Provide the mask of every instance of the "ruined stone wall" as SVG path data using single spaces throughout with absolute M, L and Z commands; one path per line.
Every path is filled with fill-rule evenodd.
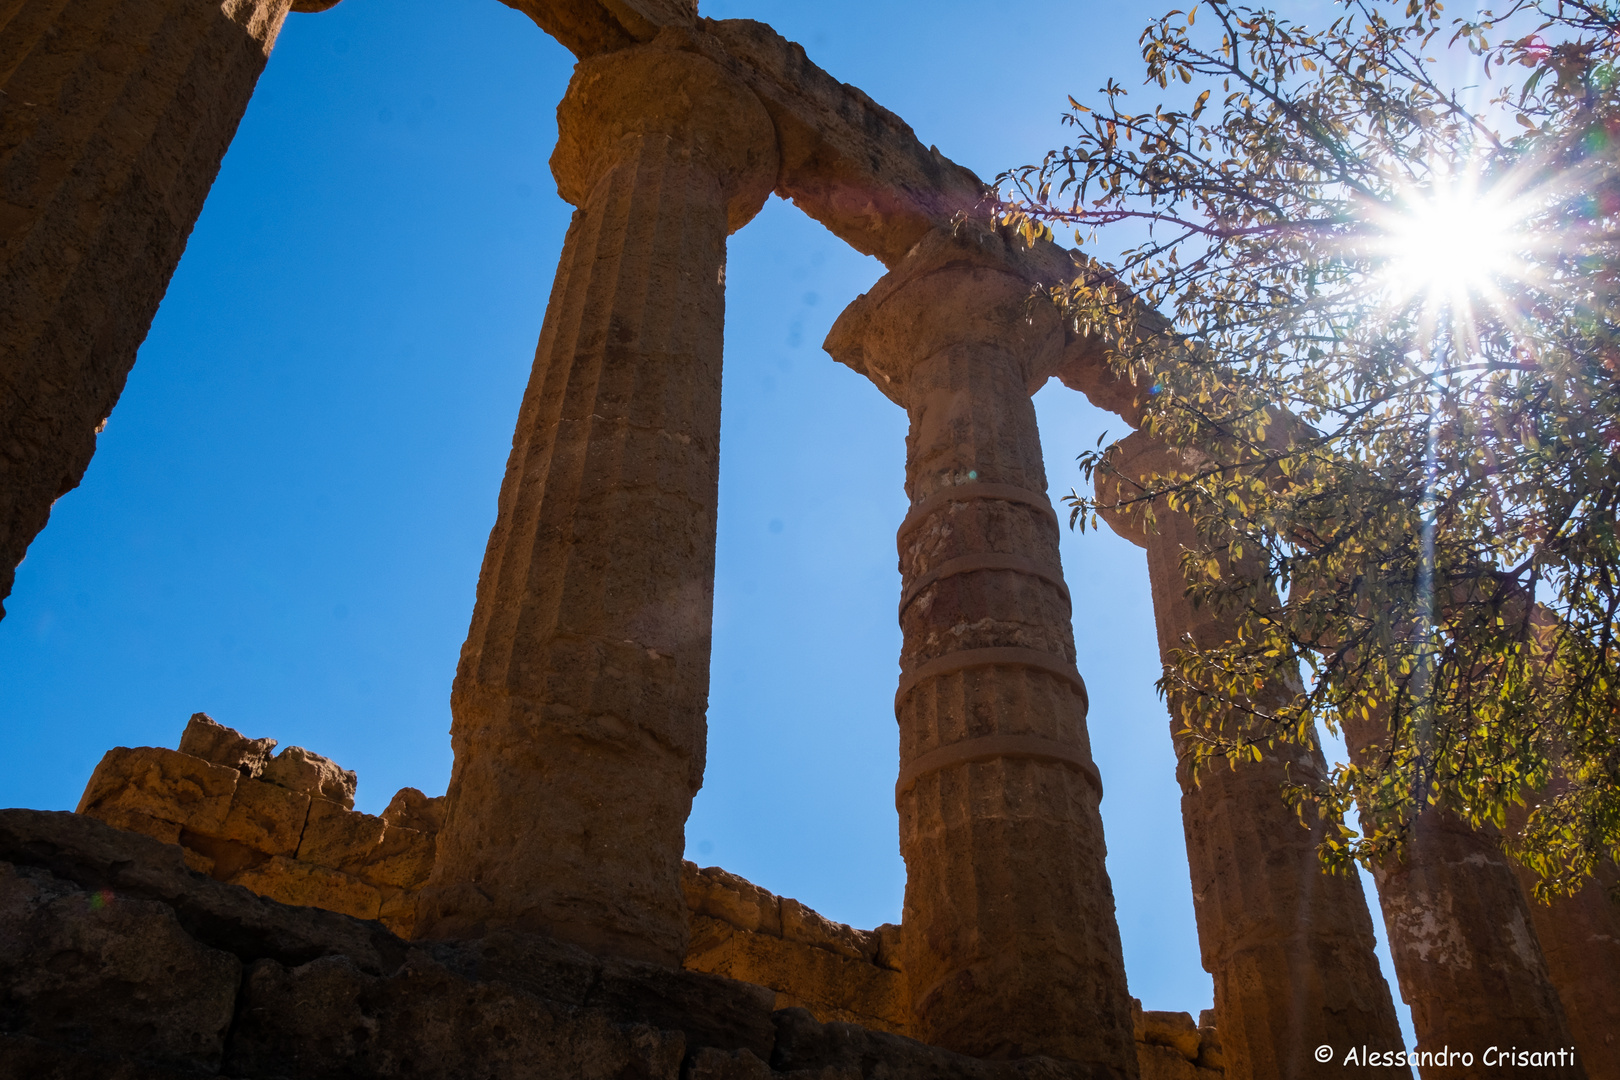
M 182 847 L 187 867 L 286 904 L 315 907 L 364 919 L 377 919 L 402 938 L 412 936 L 417 894 L 432 868 L 442 799 L 429 799 L 411 787 L 398 792 L 381 817 L 353 811 L 356 774 L 319 755 L 292 745 L 273 757 L 274 739 L 248 739 L 199 712 L 188 723 L 177 750 L 152 747 L 111 749 L 95 769 L 77 809 L 81 814 Z
M 358 777 L 329 759 L 292 745 L 275 754 L 276 739 L 251 739 L 199 712 L 190 719 L 175 750 L 158 747 L 112 748 L 93 772 L 77 811 L 80 815 L 178 847 L 185 868 L 277 902 L 376 921 L 403 939 L 413 936 L 417 895 L 431 871 L 444 800 L 404 787 L 380 817 L 352 810 Z M 818 1023 L 848 1023 L 873 1031 L 910 1037 L 911 1017 L 902 961 L 903 929 L 891 923 L 866 931 L 831 921 L 793 898 L 781 897 L 721 868 L 684 863 L 682 879 L 691 939 L 683 969 L 761 987 L 771 1010 L 803 1009 Z M 1133 1001 L 1133 1026 L 1141 1080 L 1213 1080 L 1225 1071 L 1211 1012 L 1195 1023 L 1189 1013 L 1144 1011 Z

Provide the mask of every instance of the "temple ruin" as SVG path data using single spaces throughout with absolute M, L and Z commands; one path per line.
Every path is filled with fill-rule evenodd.
M 1081 255 L 998 231 L 982 209 L 987 186 L 761 22 L 704 19 L 690 0 L 509 0 L 580 59 L 563 101 L 552 172 L 573 207 L 452 691 L 454 774 L 442 799 L 403 789 L 379 818 L 353 810 L 354 775 L 319 754 L 193 716 L 176 746 L 109 750 L 74 815 L 0 811 L 0 1076 L 427 1076 L 725 1078 L 1037 1077 L 1266 1080 L 1368 1071 L 1315 1057 L 1318 1046 L 1400 1049 L 1394 1000 L 1375 959 L 1372 918 L 1357 881 L 1321 874 L 1314 840 L 1277 797 L 1284 769 L 1323 770 L 1320 751 L 1179 780 L 1202 962 L 1215 981 L 1215 1008 L 1203 1016 L 1141 1012 L 1127 988 L 1098 808 L 1106 784 L 1089 753 L 1087 696 L 1030 396 L 1052 377 L 1137 426 L 1142 405 L 1090 340 L 1031 294 L 1075 275 Z M 907 412 L 906 517 L 897 524 L 903 652 L 894 704 L 901 742 L 895 789 L 907 881 L 902 925 L 855 930 L 722 870 L 683 863 L 685 822 L 704 771 L 715 549 L 726 241 L 775 193 L 888 269 L 835 323 L 824 348 Z M 53 502 L 80 482 L 284 19 L 337 0 L 15 0 L 0 6 L 0 600 Z M 1620 1079 L 1620 911 L 1597 886 L 1549 908 L 1537 906 L 1493 839 L 1432 814 L 1408 863 L 1379 871 L 1379 902 L 1420 1049 L 1575 1048 L 1577 1060 L 1543 1075 Z M 1191 523 L 1163 510 L 1155 532 L 1115 516 L 1108 523 L 1147 552 L 1160 643 L 1224 639 L 1220 622 L 1188 604 L 1178 562 Z M 1118 476 L 1147 475 L 1173 451 L 1137 432 L 1113 450 Z M 1478 1071 L 1424 1067 L 1424 1080 Z

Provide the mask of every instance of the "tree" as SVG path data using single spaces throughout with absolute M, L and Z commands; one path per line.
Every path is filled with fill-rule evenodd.
M 1329 829 L 1322 856 L 1335 866 L 1398 854 L 1416 814 L 1431 804 L 1510 831 L 1508 849 L 1540 874 L 1543 895 L 1575 890 L 1620 849 L 1620 595 L 1620 378 L 1616 259 L 1620 220 L 1620 8 L 1611 0 L 1512 0 L 1503 12 L 1452 21 L 1437 0 L 1341 0 L 1325 29 L 1313 30 L 1266 9 L 1211 0 L 1155 21 L 1141 37 L 1149 84 L 1184 101 L 1131 112 L 1125 88 L 1110 80 L 1095 110 L 1070 97 L 1070 144 L 998 179 L 1002 219 L 1030 236 L 1073 225 L 1077 241 L 1134 221 L 1137 243 L 1053 295 L 1083 328 L 1102 337 L 1116 371 L 1152 388 L 1144 426 L 1169 444 L 1203 449 L 1203 464 L 1156 478 L 1124 503 L 1145 514 L 1165 503 L 1192 514 L 1206 546 L 1183 560 L 1195 602 L 1220 606 L 1238 630 L 1223 648 L 1179 650 L 1159 686 L 1185 700 L 1180 721 L 1197 742 L 1196 765 L 1262 753 L 1357 717 L 1381 722 L 1379 750 L 1293 788 L 1289 798 L 1337 823 L 1354 802 L 1363 830 Z M 1264 683 L 1300 687 L 1283 707 L 1261 708 L 1248 694 Z M 1095 499 L 1074 493 L 1071 524 L 1095 524 Z M 1080 455 L 1087 476 L 1109 464 L 1102 450 Z M 1143 307 L 1164 313 L 1169 328 L 1144 330 Z

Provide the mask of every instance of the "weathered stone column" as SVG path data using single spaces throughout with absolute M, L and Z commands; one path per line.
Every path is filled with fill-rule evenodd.
M 755 96 L 712 62 L 683 49 L 682 31 L 670 30 L 654 43 L 581 61 L 559 110 L 559 141 L 551 162 L 562 195 L 579 208 L 568 231 L 482 569 L 473 617 L 452 692 L 454 767 L 436 866 L 418 911 L 421 936 L 474 936 L 498 926 L 542 932 L 600 951 L 678 965 L 686 944 L 686 913 L 679 885 L 685 821 L 703 773 L 715 550 L 726 236 L 758 212 L 774 183 L 778 163 L 773 127 Z
M 1086 692 L 1075 667 L 1069 601 L 1058 558 L 1059 526 L 1049 502 L 1031 394 L 1058 361 L 1064 330 L 1053 307 L 1029 304 L 1030 283 L 1008 267 L 1019 255 L 996 234 L 963 229 L 932 233 L 839 318 L 826 342 L 831 355 L 868 376 L 910 414 L 906 485 L 913 506 L 897 535 L 903 584 L 901 681 L 896 699 L 901 765 L 897 794 L 903 855 L 907 864 L 904 959 L 917 1038 L 985 1058 L 1045 1054 L 1092 1064 L 1098 1076 L 1135 1076 L 1130 1010 L 1098 808 L 1101 790 L 1086 731 Z
M 1612 897 L 1619 876 L 1612 861 L 1601 864 L 1593 881 L 1573 897 L 1555 899 L 1549 906 L 1533 898 L 1534 874 L 1514 864 L 1535 933 L 1544 955 L 1550 977 L 1562 1004 L 1574 1043 L 1591 1080 L 1620 1080 L 1620 903 Z
M 1325 761 L 1319 748 L 1297 752 L 1290 762 L 1271 756 L 1231 768 L 1217 763 L 1192 782 L 1189 764 L 1190 746 L 1176 718 L 1171 721 L 1202 963 L 1214 979 L 1216 1014 L 1229 1075 L 1264 1080 L 1319 1075 L 1313 1053 L 1321 1044 L 1337 1048 L 1334 1070 L 1349 1046 L 1394 1050 L 1403 1044 L 1390 990 L 1378 967 L 1372 922 L 1357 878 L 1323 873 L 1316 852 L 1320 830 L 1305 829 L 1280 796 L 1285 781 L 1325 773 Z M 1103 509 L 1102 515 L 1115 532 L 1146 550 L 1161 657 L 1189 641 L 1208 648 L 1228 640 L 1227 622 L 1210 610 L 1193 607 L 1180 564 L 1181 550 L 1199 544 L 1191 517 L 1157 504 L 1151 533 L 1135 513 Z M 1131 484 L 1176 470 L 1174 451 L 1143 431 L 1125 438 L 1108 457 L 1115 474 L 1097 472 L 1098 500 L 1106 505 L 1133 494 Z M 1177 698 L 1171 697 L 1172 717 L 1179 715 Z
M 1405 860 L 1374 869 L 1394 964 L 1404 1000 L 1411 1006 L 1419 1052 L 1491 1047 L 1554 1050 L 1575 1046 L 1513 870 L 1495 835 L 1477 831 L 1447 812 L 1432 807 L 1415 820 Z M 1347 726 L 1347 743 L 1353 758 L 1378 751 L 1377 722 Z M 1481 1076 L 1477 1049 L 1475 1068 L 1423 1068 L 1423 1078 Z M 1540 1075 L 1563 1078 L 1586 1078 L 1586 1069 L 1578 1065 L 1537 1070 Z
M 10 593 L 17 564 L 45 523 L 55 500 L 78 485 L 94 452 L 97 434 L 116 402 L 288 10 L 322 10 L 336 0 L 16 0 L 0 7 L 0 601 Z

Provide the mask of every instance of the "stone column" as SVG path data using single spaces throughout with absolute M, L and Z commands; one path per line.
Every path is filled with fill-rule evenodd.
M 1515 865 L 1535 934 L 1543 952 L 1551 980 L 1558 993 L 1575 1044 L 1591 1080 L 1620 1080 L 1620 904 L 1614 897 L 1620 876 L 1613 862 L 1603 862 L 1593 880 L 1576 896 L 1556 899 L 1549 905 L 1536 901 L 1531 893 L 1535 875 Z
M 1059 525 L 1049 502 L 1031 394 L 1056 365 L 1064 339 L 1055 309 L 1030 303 L 1030 281 L 1008 268 L 1019 256 L 1000 236 L 966 227 L 932 233 L 839 318 L 825 347 L 908 410 L 907 485 L 912 507 L 897 535 L 903 584 L 901 680 L 896 700 L 901 765 L 896 797 L 906 871 L 904 958 L 916 1038 L 982 1058 L 1044 1054 L 1091 1064 L 1099 1077 L 1137 1074 L 1128 999 L 1098 807 L 1102 787 L 1088 747 L 1085 688 L 1075 668 L 1069 599 L 1058 560 Z
M 1495 835 L 1475 830 L 1449 813 L 1431 807 L 1415 820 L 1405 860 L 1374 869 L 1394 964 L 1404 1000 L 1411 1006 L 1419 1051 L 1475 1049 L 1476 1068 L 1424 1068 L 1423 1079 L 1479 1076 L 1478 1048 L 1560 1049 L 1575 1045 L 1511 864 Z M 1378 751 L 1381 733 L 1375 721 L 1346 726 L 1347 743 L 1353 758 Z M 1578 1065 L 1537 1070 L 1540 1075 L 1563 1078 L 1586 1078 L 1586 1069 Z
M 321 10 L 336 0 L 17 0 L 0 6 L 0 507 L 0 601 L 10 594 L 16 566 L 47 521 L 53 501 L 78 485 L 95 449 L 97 433 L 112 411 L 288 10 Z
M 1171 729 L 1177 755 L 1184 826 L 1203 966 L 1214 978 L 1216 1015 L 1229 1075 L 1265 1080 L 1318 1075 L 1312 1052 L 1321 1044 L 1339 1048 L 1335 1066 L 1349 1046 L 1398 1049 L 1402 1040 L 1390 990 L 1379 969 L 1372 923 L 1358 878 L 1324 873 L 1315 852 L 1321 831 L 1304 828 L 1280 796 L 1285 781 L 1324 775 L 1325 761 L 1319 748 L 1296 752 L 1288 762 L 1273 756 L 1229 768 L 1217 762 L 1193 783 L 1177 700 L 1173 696 Z M 1227 623 L 1212 611 L 1192 606 L 1180 565 L 1181 550 L 1199 543 L 1191 517 L 1158 504 L 1152 533 L 1133 512 L 1102 511 L 1113 531 L 1146 550 L 1161 657 L 1191 641 L 1207 648 L 1229 639 Z M 1125 438 L 1108 459 L 1116 474 L 1097 473 L 1099 501 L 1112 503 L 1149 475 L 1172 473 L 1179 464 L 1171 449 L 1142 431 Z
M 776 180 L 777 154 L 772 124 L 754 94 L 712 62 L 687 50 L 682 31 L 669 30 L 653 43 L 581 61 L 559 110 L 559 141 L 551 162 L 562 196 L 579 207 L 568 230 L 483 564 L 472 621 L 452 691 L 454 766 L 434 874 L 420 901 L 420 936 L 475 936 L 497 926 L 546 933 L 597 951 L 678 965 L 686 945 L 686 913 L 679 885 L 685 821 L 703 771 L 715 548 L 726 237 L 757 213 Z

